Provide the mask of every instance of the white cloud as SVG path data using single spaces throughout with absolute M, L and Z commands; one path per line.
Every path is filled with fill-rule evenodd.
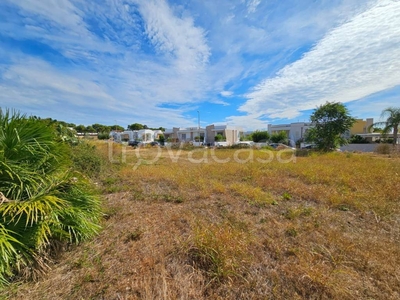
M 346 23 L 333 30 L 322 39 L 311 51 L 307 53 L 299 60 L 285 67 L 273 78 L 264 80 L 255 87 L 253 91 L 247 94 L 248 101 L 240 107 L 240 111 L 250 114 L 257 111 L 271 118 L 294 118 L 303 110 L 311 109 L 327 101 L 349 102 L 395 86 L 400 84 L 400 37 L 399 33 L 400 23 L 400 1 L 382 0 L 370 9 L 358 15 Z
M 247 3 L 247 9 L 248 13 L 254 13 L 256 10 L 258 5 L 260 4 L 261 0 L 249 0 Z
M 193 19 L 189 17 L 179 18 L 173 15 L 172 11 L 165 0 L 147 0 L 139 2 L 139 9 L 146 23 L 146 32 L 150 39 L 157 49 L 163 53 L 171 54 L 176 58 L 176 62 L 180 70 L 188 70 L 200 68 L 206 64 L 210 55 L 210 50 L 207 44 L 203 30 L 193 24 Z
M 225 119 L 226 123 L 230 125 L 239 126 L 243 127 L 245 131 L 246 130 L 254 130 L 256 129 L 260 130 L 267 129 L 268 125 L 268 121 L 263 121 L 259 119 L 260 115 L 258 114 L 252 114 L 254 115 L 238 116 L 232 116 Z
M 233 92 L 231 91 L 223 91 L 219 93 L 224 97 L 228 97 L 233 95 Z

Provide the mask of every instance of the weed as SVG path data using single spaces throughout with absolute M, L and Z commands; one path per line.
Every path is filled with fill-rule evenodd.
M 296 237 L 298 235 L 298 231 L 293 227 L 288 228 L 285 232 L 287 234 L 285 235 L 292 237 Z
M 125 243 L 127 243 L 133 241 L 138 241 L 142 238 L 143 232 L 140 228 L 135 228 L 134 231 L 130 232 L 125 239 Z
M 283 199 L 286 200 L 291 200 L 292 199 L 292 195 L 290 193 L 286 192 L 284 192 L 282 196 Z
M 195 228 L 193 237 L 188 250 L 189 257 L 194 267 L 201 269 L 206 273 L 210 281 L 216 281 L 220 282 L 238 276 L 239 274 L 240 265 L 248 259 L 247 251 L 250 241 L 250 236 L 246 233 L 233 227 L 229 224 L 225 223 L 221 224 L 206 224 L 198 223 Z

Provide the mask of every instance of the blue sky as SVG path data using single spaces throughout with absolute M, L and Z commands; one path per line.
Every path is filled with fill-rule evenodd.
M 197 126 L 199 114 L 201 125 L 216 124 L 239 125 L 248 130 L 265 129 L 269 123 L 276 124 L 297 121 L 307 121 L 312 110 L 327 101 L 345 102 L 353 115 L 359 118 L 374 117 L 377 121 L 381 111 L 388 106 L 400 106 L 400 1 L 396 0 L 197 0 L 190 1 L 154 0 L 1 0 L 0 5 L 0 107 L 17 109 L 24 113 L 86 125 L 96 123 L 126 126 L 133 123 L 141 123 L 153 127 L 178 127 Z

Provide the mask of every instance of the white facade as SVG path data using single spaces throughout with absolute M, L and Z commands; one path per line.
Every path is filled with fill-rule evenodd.
M 178 128 L 166 129 L 164 133 L 166 139 L 169 139 L 175 142 L 193 142 L 199 139 L 203 142 L 206 138 L 206 132 L 205 128 L 194 127 L 191 127 L 187 128 Z
M 207 135 L 206 142 L 208 144 L 214 144 L 215 142 L 215 137 L 218 135 L 224 136 L 223 137 L 227 145 L 232 145 L 237 143 L 240 141 L 240 137 L 243 135 L 244 131 L 242 127 L 227 125 L 210 125 L 206 127 L 206 137 Z
M 268 124 L 268 133 L 271 135 L 275 133 L 284 132 L 286 132 L 287 137 L 292 141 L 295 142 L 301 139 L 304 139 L 307 130 L 313 127 L 312 123 L 301 122 L 297 122 L 297 123 L 274 125 Z
M 122 132 L 118 132 L 112 131 L 109 136 L 113 138 L 115 142 L 126 142 L 135 140 L 139 140 L 145 143 L 149 143 L 154 141 L 160 137 L 158 136 L 164 133 L 160 130 L 158 130 L 154 131 L 149 129 L 144 129 L 140 130 L 127 130 Z

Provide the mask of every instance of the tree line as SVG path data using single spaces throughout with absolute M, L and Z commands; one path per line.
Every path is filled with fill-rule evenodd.
M 153 128 L 146 125 L 145 124 L 135 123 L 129 125 L 125 128 L 117 124 L 113 125 L 105 125 L 97 123 L 92 124 L 87 126 L 81 124 L 77 125 L 73 123 L 69 123 L 64 121 L 60 121 L 55 119 L 49 118 L 42 118 L 34 116 L 33 119 L 40 120 L 46 123 L 51 126 L 62 126 L 66 128 L 70 128 L 74 130 L 78 133 L 109 133 L 112 131 L 136 130 L 146 129 L 155 130 L 160 130 L 165 131 L 164 127 Z

